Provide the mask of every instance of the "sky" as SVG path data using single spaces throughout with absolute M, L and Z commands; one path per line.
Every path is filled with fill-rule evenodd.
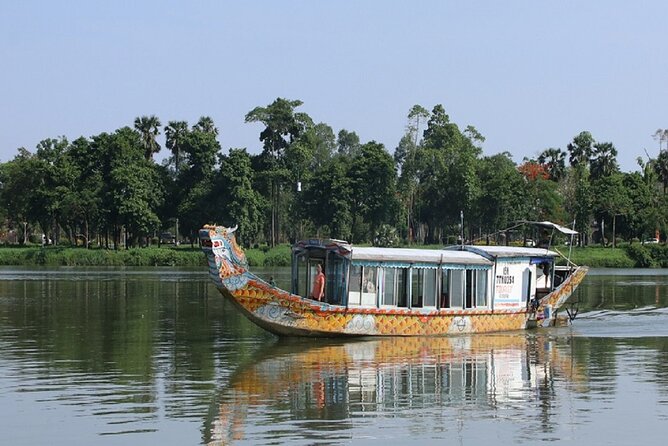
M 285 0 L 281 1 L 82 1 L 0 0 L 0 163 L 12 159 L 20 146 L 32 151 L 41 140 L 63 135 L 72 140 L 132 125 L 136 116 L 155 115 L 163 122 L 186 119 L 192 126 L 203 114 L 212 117 L 220 131 L 219 140 L 224 150 L 246 147 L 250 153 L 259 153 L 261 124 L 244 122 L 245 115 L 256 106 L 267 106 L 279 97 L 304 101 L 298 110 L 338 130 L 356 131 L 362 142 L 379 141 L 392 153 L 406 129 L 408 110 L 417 103 L 430 110 L 439 103 L 461 129 L 472 124 L 486 139 L 482 147 L 486 156 L 508 151 L 518 163 L 550 147 L 563 148 L 582 130 L 590 131 L 597 141 L 614 143 L 622 171 L 638 170 L 637 157 L 657 156 L 660 144 L 652 137 L 656 129 L 668 127 L 668 2 L 660 0 L 460 1 Z

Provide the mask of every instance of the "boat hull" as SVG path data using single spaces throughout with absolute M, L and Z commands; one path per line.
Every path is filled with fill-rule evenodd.
M 250 274 L 246 285 L 236 290 L 229 290 L 223 287 L 218 288 L 222 295 L 228 299 L 250 320 L 262 328 L 280 336 L 332 337 L 355 336 L 431 336 L 508 331 L 551 325 L 556 319 L 556 309 L 568 299 L 584 276 L 585 270 L 570 276 L 568 281 L 543 299 L 545 306 L 549 305 L 551 317 L 544 319 L 541 307 L 536 311 L 472 310 L 443 310 L 422 311 L 417 309 L 349 308 L 322 303 L 296 296 L 274 287 Z

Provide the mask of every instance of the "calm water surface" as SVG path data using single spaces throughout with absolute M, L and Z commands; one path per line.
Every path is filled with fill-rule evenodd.
M 135 444 L 189 445 L 210 444 L 482 444 L 527 444 L 553 442 L 583 444 L 664 444 L 668 421 L 668 272 L 663 270 L 593 270 L 578 291 L 579 315 L 571 327 L 519 333 L 442 338 L 366 340 L 346 343 L 317 340 L 279 340 L 254 327 L 219 297 L 203 271 L 162 269 L 93 270 L 1 268 L 0 273 L 0 445 Z M 273 275 L 281 285 L 288 283 L 288 269 L 260 271 L 262 277 Z

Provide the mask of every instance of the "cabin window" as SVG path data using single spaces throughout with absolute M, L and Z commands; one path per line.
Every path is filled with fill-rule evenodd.
M 439 307 L 442 308 L 450 308 L 450 284 L 451 280 L 450 278 L 451 274 L 451 270 L 441 270 L 441 284 L 440 291 L 441 289 Z
M 397 272 L 397 279 L 396 277 L 397 288 L 396 286 L 397 294 L 396 292 L 397 297 L 396 301 L 398 307 L 408 307 L 407 290 L 409 269 L 399 269 Z
M 305 255 L 301 255 L 297 257 L 297 270 L 293 279 L 294 281 L 294 290 L 295 294 L 305 297 L 309 297 L 317 272 L 316 268 L 319 263 L 324 268 L 323 259 L 311 258 Z
M 436 269 L 412 269 L 412 285 L 411 292 L 412 298 L 411 303 L 412 307 L 436 307 Z
M 450 276 L 450 308 L 462 308 L 464 301 L 465 270 L 449 270 Z
M 424 269 L 412 269 L 411 274 L 411 308 L 418 308 L 423 306 L 423 296 L 424 274 Z
M 350 269 L 349 289 L 348 302 L 349 305 L 361 305 L 361 294 L 362 272 L 362 267 L 360 266 L 352 265 Z
M 466 270 L 465 302 L 465 308 L 474 308 L 475 284 L 475 271 L 471 270 Z
M 376 307 L 377 285 L 378 267 L 363 267 L 362 273 L 361 303 L 362 306 L 369 306 Z
M 480 270 L 476 272 L 476 286 L 475 301 L 476 307 L 484 307 L 488 305 L 487 300 L 487 289 L 488 271 Z
M 337 255 L 333 255 L 329 254 L 327 262 L 327 270 L 325 273 L 326 280 L 325 301 L 331 304 L 342 305 L 342 297 L 345 293 L 345 259 Z
M 466 285 L 465 294 L 466 298 L 465 303 L 466 304 L 465 308 L 483 307 L 487 305 L 487 271 L 473 270 L 466 270 Z
M 424 307 L 436 307 L 436 269 L 424 269 L 424 299 L 423 303 Z
M 398 270 L 394 268 L 384 268 L 384 276 L 382 296 L 382 305 L 389 306 L 396 305 L 395 296 L 395 281 L 398 274 L 397 273 Z
M 308 297 L 309 290 L 309 286 L 308 275 L 306 272 L 307 264 L 307 257 L 304 255 L 298 255 L 297 258 L 297 268 L 293 275 L 293 291 L 294 293 L 303 297 Z

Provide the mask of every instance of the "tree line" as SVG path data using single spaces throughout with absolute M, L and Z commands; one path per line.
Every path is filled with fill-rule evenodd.
M 657 158 L 638 159 L 639 170 L 630 173 L 620 172 L 614 143 L 596 141 L 588 131 L 579 132 L 564 149 L 548 147 L 535 158 L 515 163 L 508 151 L 485 157 L 482 152 L 483 135 L 472 125 L 462 128 L 452 121 L 440 103 L 430 110 L 417 104 L 408 111 L 405 132 L 392 154 L 378 141 L 361 142 L 356 132 L 343 129 L 337 133 L 326 123 L 317 123 L 306 113 L 299 111 L 302 101 L 279 98 L 267 106 L 256 107 L 245 115 L 245 122 L 262 124 L 259 139 L 262 149 L 256 156 L 243 148 L 231 148 L 223 154 L 218 129 L 212 119 L 205 116 L 192 126 L 184 121 L 169 121 L 164 127 L 157 116 L 138 116 L 133 125 L 70 141 L 64 136 L 42 140 L 33 152 L 20 148 L 13 159 L 0 165 L 0 216 L 4 230 L 24 234 L 38 231 L 56 242 L 97 244 L 106 247 L 145 246 L 165 231 L 173 231 L 194 242 L 199 228 L 207 222 L 239 226 L 237 237 L 244 246 L 266 243 L 271 246 L 312 236 L 327 237 L 380 245 L 454 243 L 462 235 L 468 240 L 493 238 L 497 243 L 499 231 L 520 220 L 549 220 L 577 227 L 582 245 L 591 241 L 642 240 L 666 229 L 668 174 L 668 151 L 661 146 L 668 140 L 668 130 L 656 130 L 660 148 Z M 162 131 L 169 156 L 160 165 L 153 158 L 162 148 L 157 140 Z

